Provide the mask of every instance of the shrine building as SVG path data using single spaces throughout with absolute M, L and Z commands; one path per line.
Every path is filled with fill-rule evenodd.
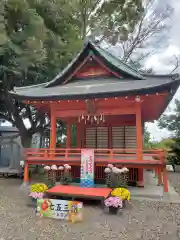
M 143 134 L 144 124 L 158 119 L 164 111 L 173 97 L 178 88 L 180 83 L 179 74 L 169 75 L 144 74 L 132 68 L 108 52 L 93 43 L 89 41 L 66 68 L 57 75 L 52 81 L 37 85 L 16 88 L 12 94 L 15 98 L 35 107 L 40 111 L 49 115 L 51 123 L 50 134 L 50 144 L 49 148 L 42 148 L 35 151 L 32 149 L 26 149 L 26 159 L 24 177 L 24 181 L 28 181 L 28 169 L 30 164 L 53 164 L 60 165 L 66 163 L 71 164 L 73 177 L 78 179 L 80 176 L 81 154 L 81 149 L 94 149 L 95 181 L 103 180 L 104 176 L 104 169 L 110 162 L 118 166 L 125 166 L 130 169 L 129 174 L 129 182 L 133 182 L 139 186 L 143 186 L 143 173 L 144 169 L 157 169 L 159 182 L 164 183 L 164 191 L 168 192 L 166 167 L 165 162 L 165 154 L 163 150 L 149 149 L 144 149 L 143 144 Z M 56 145 L 56 121 L 60 119 L 66 123 L 67 138 L 65 147 Z M 76 146 L 72 146 L 71 129 L 72 125 L 76 126 Z

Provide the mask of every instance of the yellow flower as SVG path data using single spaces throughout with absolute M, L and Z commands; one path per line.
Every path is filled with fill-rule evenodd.
M 37 184 L 32 184 L 30 188 L 30 191 L 33 192 L 44 192 L 48 189 L 47 185 L 42 183 L 43 184 L 35 183 Z
M 125 188 L 118 188 L 114 189 L 111 193 L 112 196 L 115 196 L 121 198 L 121 200 L 130 200 L 130 192 Z

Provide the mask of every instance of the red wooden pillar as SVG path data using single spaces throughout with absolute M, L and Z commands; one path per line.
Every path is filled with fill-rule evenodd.
M 29 183 L 29 176 L 28 165 L 29 164 L 25 163 L 24 170 L 24 183 Z
M 71 123 L 68 119 L 67 121 L 66 130 L 66 148 L 71 148 Z
M 161 168 L 159 168 L 155 171 L 157 171 L 158 179 L 158 184 L 159 186 L 162 185 L 162 172 Z
M 165 166 L 163 169 L 163 184 L 164 192 L 168 192 L 168 176 L 167 171 Z
M 85 141 L 86 137 L 86 128 L 85 124 L 82 123 L 81 126 L 81 148 L 86 148 L 85 143 L 86 145 Z
M 51 109 L 50 114 L 50 127 L 51 125 L 50 130 L 50 147 L 51 149 L 55 149 L 56 147 L 56 113 L 55 109 L 53 105 L 51 105 L 50 108 L 51 108 L 50 111 Z
M 77 148 L 81 148 L 81 134 L 82 136 L 81 131 L 81 126 L 79 122 L 76 126 L 76 136 L 77 140 L 76 138 L 77 144 Z
M 112 127 L 110 124 L 108 127 L 108 148 L 112 149 Z
M 142 103 L 138 102 L 136 104 L 136 131 L 137 147 L 137 151 L 136 156 L 137 160 L 141 160 L 142 162 L 143 158 L 143 144 L 142 127 L 142 121 L 141 108 L 141 104 Z M 138 169 L 138 185 L 139 187 L 143 187 L 144 183 L 143 182 L 143 169 Z

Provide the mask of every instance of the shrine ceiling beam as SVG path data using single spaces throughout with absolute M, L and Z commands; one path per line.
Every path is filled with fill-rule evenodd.
M 114 108 L 109 109 L 101 109 L 100 111 L 98 108 L 94 114 L 95 116 L 98 115 L 116 115 L 122 115 L 135 114 L 136 112 L 135 108 Z M 77 117 L 83 114 L 84 115 L 88 115 L 87 111 L 84 109 L 83 111 L 82 109 L 76 110 L 61 110 L 57 109 L 56 112 L 56 116 L 59 117 Z

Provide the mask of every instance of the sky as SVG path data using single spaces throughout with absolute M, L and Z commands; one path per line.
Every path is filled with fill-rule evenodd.
M 180 55 L 180 23 L 179 25 L 180 17 L 180 0 L 158 0 L 159 7 L 163 7 L 167 4 L 174 8 L 173 14 L 170 21 L 171 29 L 169 30 L 167 38 L 168 38 L 168 43 L 167 47 L 157 54 L 155 54 L 147 60 L 146 65 L 147 68 L 152 68 L 155 72 L 164 74 L 169 73 L 170 73 L 173 68 L 173 67 L 170 63 L 170 59 L 173 59 L 173 55 Z M 151 134 L 151 138 L 155 140 L 159 140 L 167 137 L 171 134 L 166 130 L 161 130 L 157 127 L 157 123 L 156 122 L 154 123 L 148 123 L 147 125 L 149 130 Z M 169 106 L 172 110 L 174 106 L 174 99 L 176 98 L 180 99 L 180 90 L 179 88 Z
M 168 4 L 174 9 L 170 22 L 171 27 L 167 34 L 167 43 L 166 47 L 156 54 L 154 54 L 146 61 L 145 66 L 148 68 L 152 68 L 156 73 L 167 74 L 165 73 L 170 73 L 172 71 L 173 67 L 170 61 L 170 60 L 174 60 L 173 55 L 180 55 L 180 23 L 179 25 L 180 17 L 180 0 L 157 0 L 158 5 L 159 9 L 165 7 L 167 3 Z M 160 130 L 158 127 L 156 122 L 154 123 L 148 123 L 147 126 L 151 134 L 151 138 L 156 141 L 169 136 L 171 134 L 166 130 Z M 179 98 L 180 100 L 180 89 L 179 89 L 176 94 L 174 98 Z M 174 103 L 174 99 L 170 103 L 169 107 L 173 110 Z M 27 120 L 26 122 L 27 126 L 29 125 Z M 4 123 L 5 125 L 9 125 L 8 123 Z

